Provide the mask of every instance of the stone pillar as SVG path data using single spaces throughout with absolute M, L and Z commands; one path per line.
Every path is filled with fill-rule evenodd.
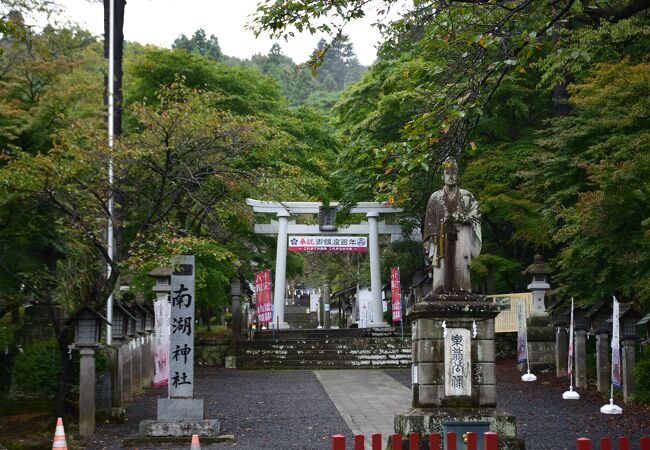
M 157 398 L 157 421 L 145 420 L 140 422 L 140 434 L 146 436 L 189 436 L 196 434 L 208 437 L 217 436 L 221 431 L 221 425 L 219 420 L 204 419 L 204 408 L 203 399 L 194 398 L 195 324 L 195 256 L 182 255 L 174 257 L 172 261 L 171 290 L 171 323 L 169 353 L 169 373 L 168 398 Z
M 119 348 L 121 344 L 121 340 L 119 339 L 113 338 L 113 342 L 112 346 L 108 346 L 104 349 L 107 356 L 111 377 L 111 408 L 120 407 L 121 405 L 121 382 L 120 377 L 121 373 L 119 357 Z
M 137 335 L 133 341 L 132 360 L 132 394 L 139 394 L 142 390 L 142 353 L 141 336 Z
M 94 434 L 95 430 L 95 351 L 93 347 L 81 347 L 80 352 L 80 380 L 79 403 L 79 435 L 86 436 Z
M 277 238 L 276 266 L 275 271 L 275 279 L 273 303 L 274 312 L 273 313 L 273 324 L 274 328 L 279 322 L 279 328 L 288 328 L 289 326 L 284 320 L 285 293 L 286 289 L 286 267 L 288 234 L 288 222 L 290 215 L 287 211 L 282 211 L 277 213 L 279 228 Z
M 124 350 L 124 366 L 123 368 L 124 372 L 123 391 L 124 401 L 128 402 L 132 399 L 134 395 L 133 380 L 133 342 L 132 338 L 124 343 L 122 347 Z
M 574 353 L 575 361 L 574 359 L 575 375 L 575 384 L 576 388 L 583 388 L 587 386 L 586 356 L 586 330 L 575 330 L 574 345 Z
M 636 343 L 635 339 L 624 339 L 622 345 L 622 352 L 621 356 L 622 362 L 622 382 L 623 386 L 624 402 L 628 403 L 629 397 L 635 393 L 635 380 L 634 376 Z
M 236 295 L 232 294 L 231 297 L 232 321 L 232 336 L 235 341 L 241 338 L 242 328 L 242 313 L 240 295 Z M 230 282 L 232 283 L 234 282 L 239 283 L 239 279 L 234 279 Z
M 372 322 L 370 326 L 375 327 L 389 325 L 383 319 L 382 296 L 382 291 L 380 265 L 379 242 L 378 223 L 379 213 L 375 212 L 370 212 L 366 214 L 369 225 L 369 254 L 370 264 L 371 286 L 372 303 L 373 313 Z
M 323 319 L 323 325 L 324 329 L 330 329 L 331 324 L 331 320 L 330 309 L 331 309 L 330 302 L 330 286 L 326 283 L 323 287 L 323 312 L 324 316 Z
M 558 326 L 556 330 L 555 355 L 556 369 L 556 375 L 558 378 L 567 376 L 568 354 L 568 344 L 569 338 L 567 330 L 562 326 Z
M 609 352 L 610 344 L 608 335 L 602 332 L 597 334 L 596 349 L 596 361 L 597 383 L 597 388 L 599 392 L 610 393 L 611 376 L 610 357 Z

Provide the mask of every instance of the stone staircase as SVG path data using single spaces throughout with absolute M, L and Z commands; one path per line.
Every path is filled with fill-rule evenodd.
M 252 340 L 237 341 L 237 369 L 299 369 L 408 368 L 411 364 L 411 347 L 410 330 L 405 330 L 405 339 L 401 339 L 400 330 L 389 327 L 383 328 L 359 329 L 302 330 L 298 329 L 279 330 L 273 335 L 272 331 L 256 331 Z
M 307 307 L 297 306 L 285 306 L 284 318 L 291 328 L 304 329 L 316 329 L 318 325 L 317 311 L 309 312 Z

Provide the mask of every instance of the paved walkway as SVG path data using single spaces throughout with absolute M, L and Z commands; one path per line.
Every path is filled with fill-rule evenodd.
M 370 436 L 375 433 L 381 433 L 386 446 L 388 433 L 392 432 L 394 415 L 405 411 L 410 408 L 411 398 L 411 390 L 381 370 L 327 370 L 314 372 L 321 385 L 347 424 L 354 434 L 362 434 L 366 436 L 366 448 L 370 448 Z

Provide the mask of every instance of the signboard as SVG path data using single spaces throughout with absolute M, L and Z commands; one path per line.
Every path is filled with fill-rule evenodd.
M 392 321 L 397 322 L 402 320 L 401 301 L 400 274 L 399 268 L 395 267 L 391 267 L 391 289 L 392 311 Z
M 169 398 L 193 398 L 194 364 L 194 333 L 195 311 L 195 281 L 194 272 L 195 260 L 194 256 L 177 256 L 172 260 L 173 270 L 171 278 L 170 306 L 171 310 L 171 325 L 169 351 Z
M 471 396 L 471 353 L 470 330 L 459 328 L 449 328 L 444 338 L 445 391 L 445 396 Z
M 258 320 L 260 324 L 267 324 L 273 321 L 272 314 L 271 287 L 271 271 L 269 270 L 254 273 L 255 279 L 255 300 Z
M 368 238 L 364 236 L 344 236 L 310 235 L 308 236 L 289 236 L 288 241 L 288 250 L 297 252 L 302 251 L 345 252 L 368 252 Z

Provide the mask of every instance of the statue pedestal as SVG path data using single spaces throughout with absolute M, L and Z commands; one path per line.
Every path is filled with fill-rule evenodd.
M 394 417 L 395 432 L 405 435 L 413 431 L 418 432 L 425 436 L 435 432 L 441 433 L 452 424 L 458 429 L 457 421 L 467 423 L 468 428 L 478 426 L 480 422 L 489 423 L 490 430 L 499 433 L 499 449 L 524 449 L 523 443 L 516 438 L 515 417 L 496 413 L 495 335 L 494 320 L 499 311 L 497 305 L 486 301 L 484 296 L 464 292 L 443 294 L 429 294 L 407 310 L 407 316 L 412 322 L 412 378 L 412 409 Z

